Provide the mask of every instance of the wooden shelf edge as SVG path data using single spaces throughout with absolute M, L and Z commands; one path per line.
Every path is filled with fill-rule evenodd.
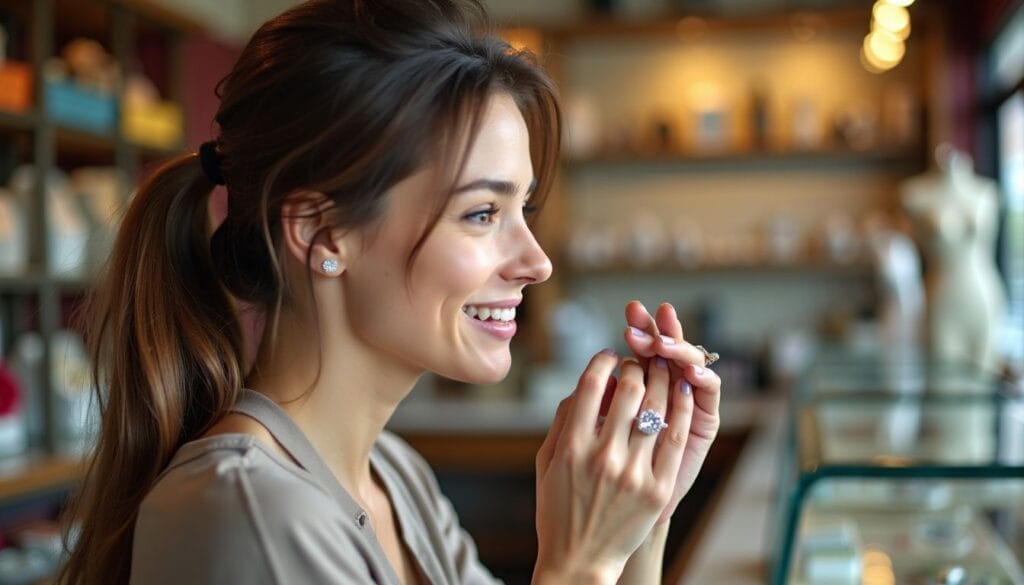
M 646 164 L 752 163 L 759 162 L 820 162 L 830 160 L 852 162 L 899 162 L 916 160 L 923 157 L 923 148 L 915 146 L 911 147 L 882 147 L 864 150 L 845 149 L 841 148 L 814 150 L 750 150 L 713 153 L 664 152 L 608 153 L 585 157 L 567 158 L 562 162 L 569 168 L 578 167 Z
M 21 113 L 0 109 L 0 128 L 6 129 L 23 130 L 32 130 L 37 122 L 37 115 L 32 111 Z
M 567 263 L 566 273 L 574 277 L 599 276 L 621 276 L 625 274 L 645 275 L 678 274 L 682 275 L 701 274 L 777 274 L 781 275 L 792 274 L 797 275 L 817 273 L 841 276 L 868 276 L 872 270 L 871 265 L 863 262 L 855 262 L 847 264 L 820 262 L 797 262 L 790 264 L 734 264 L 708 265 L 693 267 L 662 263 L 647 265 L 613 264 L 608 266 L 591 268 L 573 267 Z
M 29 495 L 73 485 L 82 479 L 85 469 L 85 464 L 82 460 L 65 456 L 20 456 L 0 460 L 0 502 L 5 502 Z
M 87 290 L 95 284 L 93 280 L 88 278 L 70 278 L 50 275 L 41 270 L 36 269 L 22 274 L 0 274 L 0 292 L 36 292 L 47 287 L 55 287 L 60 290 L 69 291 Z
M 696 17 L 702 20 L 708 32 L 763 30 L 785 30 L 791 27 L 796 18 L 814 18 L 815 26 L 825 29 L 863 29 L 871 14 L 863 9 L 824 9 L 817 10 L 794 10 L 783 12 L 772 12 L 731 17 L 711 14 L 670 14 L 642 19 L 631 19 L 622 16 L 593 14 L 576 23 L 550 27 L 538 27 L 546 34 L 559 41 L 591 39 L 605 40 L 611 38 L 622 38 L 648 36 L 678 36 L 679 21 L 686 17 Z

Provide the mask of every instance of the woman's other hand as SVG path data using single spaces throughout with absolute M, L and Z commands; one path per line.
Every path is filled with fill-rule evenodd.
M 551 428 L 537 456 L 537 524 L 539 549 L 534 583 L 614 583 L 634 550 L 643 542 L 672 499 L 689 432 L 692 400 L 672 400 L 671 395 L 680 391 L 670 388 L 670 374 L 665 360 L 650 360 L 647 373 L 636 360 L 623 360 L 617 384 L 612 376 L 619 359 L 608 350 L 595 355 L 581 376 L 576 390 L 560 404 Z M 668 427 L 657 434 L 642 434 L 636 427 L 636 417 L 641 410 L 652 409 L 664 414 L 670 408 L 666 416 Z M 606 390 L 615 387 L 603 423 L 598 420 Z
M 705 353 L 684 340 L 683 329 L 673 306 L 668 303 L 661 304 L 653 318 L 642 304 L 632 300 L 625 308 L 627 326 L 625 333 L 625 342 L 642 365 L 656 356 L 669 360 L 672 384 L 677 387 L 684 380 L 691 390 L 673 393 L 673 398 L 687 403 L 687 407 L 693 412 L 688 437 L 685 441 L 685 452 L 671 499 L 659 519 L 659 523 L 667 520 L 675 510 L 679 502 L 692 486 L 716 436 L 720 425 L 719 409 L 721 390 L 721 381 L 718 375 L 704 365 Z

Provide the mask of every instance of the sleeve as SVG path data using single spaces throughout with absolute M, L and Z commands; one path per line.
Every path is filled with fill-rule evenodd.
M 502 581 L 494 577 L 479 560 L 476 547 L 472 538 L 462 527 L 456 512 L 450 500 L 442 494 L 436 477 L 429 465 L 415 450 L 404 441 L 391 433 L 384 433 L 382 444 L 393 464 L 404 477 L 421 512 L 428 531 L 442 549 L 443 561 L 454 574 L 455 582 L 461 585 L 503 585 Z
M 130 585 L 217 585 L 232 584 L 261 585 L 363 583 L 377 583 L 355 546 L 345 546 L 351 540 L 317 504 L 321 499 L 310 487 L 250 469 L 243 462 L 221 462 L 215 468 L 188 473 L 188 477 L 168 477 L 148 495 L 140 508 L 134 531 Z

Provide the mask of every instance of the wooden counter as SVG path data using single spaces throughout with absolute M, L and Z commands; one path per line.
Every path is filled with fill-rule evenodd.
M 775 510 L 775 497 L 785 422 L 785 403 L 781 400 L 763 402 L 758 414 L 754 432 L 742 452 L 734 470 L 726 483 L 724 491 L 704 524 L 706 530 L 695 536 L 694 550 L 677 581 L 678 585 L 699 584 L 760 585 L 768 582 L 768 559 L 772 546 L 771 539 Z

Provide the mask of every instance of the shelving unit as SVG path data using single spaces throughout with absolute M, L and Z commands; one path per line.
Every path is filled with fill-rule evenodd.
M 539 54 L 567 99 L 587 93 L 599 133 L 630 129 L 632 141 L 615 136 L 579 153 L 567 152 L 562 162 L 560 178 L 538 226 L 538 238 L 557 266 L 552 280 L 530 291 L 532 323 L 546 323 L 549 310 L 566 295 L 585 300 L 617 322 L 622 309 L 611 306 L 620 297 L 699 303 L 723 297 L 730 307 L 750 306 L 739 290 L 764 283 L 777 303 L 809 299 L 808 314 L 820 309 L 831 293 L 853 304 L 871 302 L 871 267 L 863 256 L 850 266 L 812 255 L 787 264 L 774 264 L 754 258 L 735 263 L 680 266 L 668 261 L 639 266 L 619 259 L 598 267 L 574 266 L 567 258 L 569 229 L 584 223 L 600 230 L 626 228 L 632 207 L 646 205 L 667 223 L 678 217 L 689 217 L 705 228 L 704 235 L 719 237 L 723 232 L 747 235 L 764 226 L 748 222 L 756 213 L 792 210 L 809 247 L 816 245 L 826 212 L 846 212 L 856 220 L 867 209 L 893 211 L 896 182 L 927 169 L 940 101 L 935 94 L 939 72 L 940 14 L 925 5 L 913 7 L 914 27 L 905 65 L 876 78 L 864 72 L 858 58 L 859 40 L 870 31 L 871 5 L 861 8 L 735 17 L 682 18 L 681 14 L 640 21 L 604 16 L 562 26 L 511 30 L 509 36 Z M 855 37 L 854 50 L 838 58 L 826 53 L 851 88 L 870 87 L 895 79 L 913 92 L 920 108 L 913 124 L 916 138 L 895 140 L 884 134 L 882 112 L 876 110 L 876 138 L 869 146 L 856 148 L 840 140 L 832 125 L 842 91 L 828 86 L 831 71 L 815 71 L 816 55 L 807 56 L 801 36 L 810 30 L 816 49 L 834 50 Z M 727 148 L 700 150 L 693 143 L 694 124 L 685 92 L 703 77 L 726 84 L 731 105 Z M 817 148 L 799 148 L 780 132 L 789 122 L 795 87 L 821 98 L 817 113 L 823 121 L 823 140 Z M 749 124 L 750 101 L 738 101 L 741 89 L 745 100 L 758 80 L 768 81 L 771 128 L 766 141 L 759 142 Z M 672 146 L 658 146 L 649 122 L 669 121 Z M 542 334 L 526 341 L 544 359 L 550 342 Z M 795 309 L 778 313 L 781 320 L 799 313 Z M 763 309 L 755 320 L 766 331 Z M 812 203 L 801 208 L 799 193 Z M 695 69 L 691 58 L 707 60 Z M 730 331 L 753 331 L 744 325 Z
M 33 106 L 27 113 L 0 112 L 0 140 L 15 143 L 16 164 L 34 164 L 34 191 L 27 211 L 29 236 L 29 267 L 25 274 L 0 276 L 0 309 L 14 305 L 31 308 L 31 314 L 18 314 L 5 308 L 0 315 L 6 321 L 0 346 L 8 351 L 17 335 L 27 330 L 38 332 L 44 341 L 41 374 L 45 433 L 40 444 L 30 444 L 31 454 L 0 462 L 0 508 L 8 501 L 41 492 L 66 489 L 74 484 L 82 471 L 81 462 L 75 457 L 59 453 L 55 428 L 53 389 L 50 385 L 50 373 L 55 357 L 51 355 L 49 341 L 58 330 L 72 326 L 66 306 L 80 302 L 93 283 L 87 278 L 67 278 L 47 271 L 47 171 L 55 167 L 68 170 L 87 165 L 113 166 L 133 185 L 144 163 L 184 153 L 184 143 L 167 149 L 139 146 L 122 137 L 120 107 L 115 128 L 109 132 L 98 132 L 68 127 L 56 122 L 48 113 L 43 73 L 47 62 L 70 38 L 85 37 L 99 41 L 112 55 L 122 72 L 139 69 L 152 78 L 144 63 L 134 59 L 136 45 L 144 39 L 153 38 L 163 47 L 164 75 L 153 80 L 164 98 L 183 104 L 181 41 L 186 31 L 198 28 L 196 24 L 152 2 L 120 0 L 0 0 L 0 11 L 10 15 L 20 27 L 24 44 L 8 57 L 30 61 L 33 75 Z M 123 74 L 114 94 L 123 95 Z M 130 193 L 121 193 L 123 204 Z M 13 317 L 21 321 L 6 322 Z

